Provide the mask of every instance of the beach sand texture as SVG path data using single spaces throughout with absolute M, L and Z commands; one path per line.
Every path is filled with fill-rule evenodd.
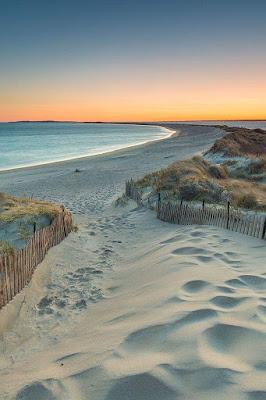
M 44 199 L 62 202 L 72 210 L 80 230 L 70 235 L 64 242 L 50 251 L 44 261 L 37 269 L 30 284 L 0 314 L 0 398 L 4 400 L 178 400 L 210 400 L 214 399 L 255 400 L 266 400 L 266 290 L 265 243 L 259 240 L 212 227 L 173 225 L 157 220 L 152 211 L 139 208 L 131 200 L 125 208 L 114 207 L 113 202 L 124 189 L 125 180 L 139 177 L 148 172 L 167 165 L 173 160 L 184 158 L 207 149 L 223 132 L 217 128 L 180 126 L 176 127 L 180 135 L 161 141 L 98 157 L 1 174 L 1 190 L 18 195 L 31 195 Z M 77 167 L 81 173 L 73 172 Z

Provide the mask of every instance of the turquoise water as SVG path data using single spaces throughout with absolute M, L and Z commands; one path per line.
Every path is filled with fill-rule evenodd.
M 168 136 L 172 132 L 162 127 L 139 125 L 113 124 L 95 124 L 73 123 L 0 123 L 0 170 L 37 165 L 58 161 L 73 159 L 85 156 L 89 156 L 144 143 L 148 141 L 157 140 Z

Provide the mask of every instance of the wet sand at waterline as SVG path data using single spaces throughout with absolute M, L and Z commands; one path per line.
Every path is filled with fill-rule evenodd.
M 257 239 L 212 227 L 173 225 L 157 220 L 152 211 L 138 208 L 133 201 L 125 207 L 114 207 L 114 200 L 123 192 L 125 179 L 140 177 L 148 172 L 164 167 L 175 160 L 184 158 L 207 149 L 224 132 L 215 128 L 178 125 L 174 127 L 178 134 L 167 139 L 103 155 L 27 169 L 1 173 L 1 191 L 20 196 L 30 196 L 62 203 L 72 211 L 79 230 L 50 251 L 44 261 L 38 267 L 30 284 L 6 307 L 0 312 L 0 398 L 6 400 L 88 400 L 204 400 L 208 399 L 260 400 L 266 398 L 266 288 L 265 243 Z

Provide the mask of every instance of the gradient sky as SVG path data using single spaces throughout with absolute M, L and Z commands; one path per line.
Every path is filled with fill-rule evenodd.
M 102 121 L 223 119 L 266 119 L 266 0 L 101 0 L 0 0 L 0 121 L 28 119 L 37 120 L 44 119 Z

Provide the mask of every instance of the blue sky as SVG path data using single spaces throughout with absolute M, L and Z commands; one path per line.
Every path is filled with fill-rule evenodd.
M 156 1 L 138 0 L 102 0 L 94 1 L 42 0 L 6 1 L 0 0 L 1 9 L 0 18 L 0 104 L 5 104 L 6 116 L 12 117 L 11 106 L 15 111 L 22 105 L 23 111 L 28 103 L 29 112 L 36 102 L 45 105 L 54 88 L 72 96 L 78 97 L 78 88 L 84 101 L 82 116 L 85 111 L 85 87 L 88 93 L 87 104 L 92 102 L 92 93 L 99 94 L 108 98 L 112 93 L 112 82 L 117 82 L 119 92 L 124 92 L 124 98 L 128 98 L 129 80 L 135 80 L 136 84 L 152 90 L 159 80 L 163 83 L 169 74 L 169 78 L 165 85 L 166 89 L 171 76 L 175 88 L 186 79 L 195 79 L 196 86 L 200 79 L 204 81 L 209 77 L 209 81 L 237 77 L 242 74 L 244 78 L 254 75 L 261 77 L 261 86 L 266 85 L 262 70 L 265 69 L 266 25 L 266 1 L 258 0 L 251 1 L 241 0 L 224 1 L 208 0 L 189 0 L 185 1 L 173 0 Z M 184 77 L 186 70 L 192 70 L 188 77 Z M 63 103 L 58 100 L 57 106 L 62 107 Z M 172 103 L 168 106 L 173 109 L 176 104 Z M 252 86 L 252 82 L 247 81 L 248 87 Z M 5 115 L 0 115 L 0 119 L 6 119 Z M 146 81 L 150 81 L 150 85 L 146 86 Z

